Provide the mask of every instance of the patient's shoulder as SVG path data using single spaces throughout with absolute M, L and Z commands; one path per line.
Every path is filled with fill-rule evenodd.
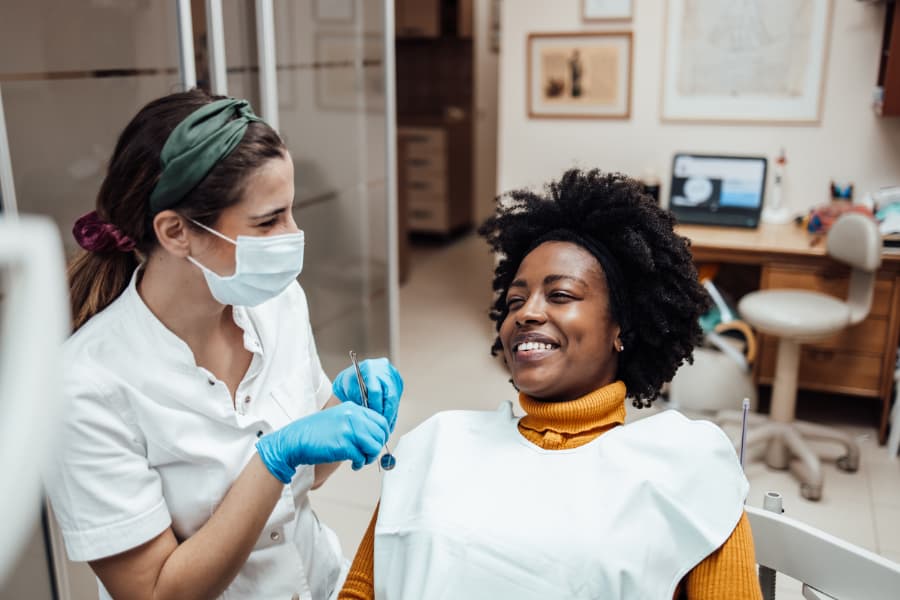
M 720 495 L 723 489 L 738 502 L 746 498 L 748 484 L 733 444 L 722 429 L 710 421 L 689 419 L 677 411 L 670 410 L 629 424 L 622 428 L 617 445 L 623 456 L 628 456 L 630 468 L 637 469 L 671 498 L 686 502 L 693 498 L 697 507 Z
M 472 410 L 449 410 L 436 413 L 421 423 L 402 437 L 398 446 L 398 452 L 401 445 L 433 445 L 449 437 L 457 438 L 470 436 L 477 438 L 490 429 L 501 427 L 514 426 L 518 418 L 513 413 L 511 401 L 504 401 L 494 411 Z
M 721 452 L 730 457 L 735 457 L 735 450 L 729 438 L 720 427 L 711 421 L 690 419 L 678 411 L 668 410 L 628 424 L 622 430 L 629 443 L 639 445 L 650 451 L 669 452 Z

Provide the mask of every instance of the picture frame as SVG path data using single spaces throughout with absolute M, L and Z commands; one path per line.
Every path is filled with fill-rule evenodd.
M 780 0 L 761 0 L 743 5 L 724 4 L 716 0 L 670 0 L 667 5 L 663 84 L 661 88 L 661 120 L 673 122 L 814 124 L 820 122 L 827 65 L 833 7 L 832 0 L 801 0 L 791 3 Z M 736 37 L 728 32 L 740 32 Z
M 633 4 L 635 0 L 582 0 L 582 19 L 587 22 L 616 21 L 630 21 L 633 16 Z
M 527 75 L 526 80 L 527 114 L 531 118 L 630 119 L 633 52 L 633 34 L 629 31 L 594 32 L 533 33 L 528 36 L 527 49 Z
M 351 23 L 355 22 L 355 0 L 312 0 L 313 16 L 316 21 L 326 23 Z
M 315 90 L 317 108 L 327 110 L 350 111 L 364 110 L 370 112 L 383 111 L 385 105 L 384 88 L 384 36 L 375 32 L 366 34 L 317 32 L 315 40 L 316 45 Z

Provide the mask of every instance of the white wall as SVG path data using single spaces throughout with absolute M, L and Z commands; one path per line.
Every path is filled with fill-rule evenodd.
M 871 109 L 871 92 L 876 81 L 885 9 L 883 4 L 876 5 L 849 0 L 834 0 L 822 118 L 820 124 L 787 126 L 674 124 L 660 122 L 660 106 L 664 46 L 665 0 L 634 0 L 635 14 L 631 24 L 600 25 L 581 22 L 581 0 L 509 0 L 503 3 L 500 90 L 498 184 L 500 190 L 536 185 L 557 177 L 569 166 L 593 167 L 640 176 L 647 167 L 656 170 L 662 180 L 664 202 L 667 196 L 673 152 L 683 151 L 773 155 L 784 145 L 788 160 L 785 200 L 797 213 L 827 199 L 828 184 L 832 177 L 855 181 L 857 194 L 885 185 L 900 183 L 900 120 L 875 117 Z M 528 33 L 631 29 L 635 37 L 631 120 L 529 120 L 526 115 L 526 40 Z
M 475 120 L 474 139 L 474 178 L 473 195 L 475 223 L 479 224 L 492 214 L 494 204 L 494 199 L 497 194 L 497 139 L 498 117 L 498 78 L 499 56 L 490 49 L 491 0 L 475 0 L 473 14 L 473 49 L 475 90 L 474 99 Z

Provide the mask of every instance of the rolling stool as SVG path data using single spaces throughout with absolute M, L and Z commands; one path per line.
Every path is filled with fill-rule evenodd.
M 748 294 L 739 301 L 739 311 L 743 319 L 761 332 L 779 338 L 770 416 L 749 415 L 746 445 L 750 448 L 766 441 L 765 461 L 768 466 L 778 469 L 790 469 L 801 483 L 800 493 L 809 500 L 819 500 L 822 494 L 823 478 L 819 457 L 811 450 L 804 438 L 838 443 L 846 448 L 846 454 L 838 459 L 837 466 L 845 471 L 855 472 L 859 465 L 859 447 L 851 437 L 833 428 L 811 423 L 794 421 L 800 351 L 800 344 L 825 339 L 865 319 L 871 307 L 876 272 L 881 262 L 881 238 L 874 219 L 857 213 L 846 213 L 835 222 L 827 237 L 827 252 L 830 257 L 851 266 L 850 287 L 846 302 L 822 293 L 800 290 L 762 290 Z M 741 423 L 742 413 L 735 411 L 721 411 L 716 419 L 720 422 Z

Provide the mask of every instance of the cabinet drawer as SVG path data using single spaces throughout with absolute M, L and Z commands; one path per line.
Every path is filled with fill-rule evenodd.
M 410 158 L 421 157 L 428 157 L 438 162 L 444 162 L 445 158 L 446 138 L 446 133 L 444 129 L 431 127 L 400 127 L 397 135 L 406 143 L 406 157 Z
M 414 178 L 408 177 L 404 182 L 405 189 L 410 195 L 411 200 L 424 196 L 433 197 L 441 201 L 446 197 L 445 188 L 445 183 L 442 177 L 430 177 Z
M 449 226 L 446 205 L 441 203 L 425 202 L 415 202 L 410 200 L 407 211 L 408 226 L 410 230 L 432 232 L 444 233 L 448 232 Z
M 441 4 L 440 0 L 396 0 L 394 5 L 395 9 L 395 27 L 397 37 L 438 37 L 440 33 L 440 24 Z
M 432 155 L 419 155 L 415 156 L 407 155 L 403 161 L 403 165 L 405 172 L 405 178 L 410 180 L 423 179 L 423 178 L 444 180 L 446 171 L 446 163 L 443 158 L 439 159 Z
M 846 352 L 869 354 L 882 356 L 886 345 L 888 330 L 888 320 L 881 317 L 870 317 L 862 322 L 826 339 L 809 344 L 809 347 L 830 350 L 835 350 Z
M 817 269 L 796 269 L 780 267 L 771 267 L 767 269 L 766 289 L 800 289 L 824 293 L 843 300 L 847 297 L 849 282 L 849 269 L 837 267 L 824 267 Z M 869 315 L 884 317 L 889 316 L 893 283 L 891 279 L 876 279 L 872 306 Z
M 798 386 L 801 388 L 826 390 L 840 392 L 876 396 L 880 393 L 882 357 L 878 356 L 825 349 L 813 346 L 802 346 L 801 351 Z M 761 353 L 759 374 L 761 382 L 771 383 L 774 376 L 775 365 L 777 358 L 777 342 L 772 338 L 768 338 L 764 341 Z
M 447 196 L 443 190 L 431 189 L 427 187 L 413 187 L 407 186 L 406 191 L 407 198 L 410 204 L 431 204 L 440 205 L 445 210 L 448 203 Z

